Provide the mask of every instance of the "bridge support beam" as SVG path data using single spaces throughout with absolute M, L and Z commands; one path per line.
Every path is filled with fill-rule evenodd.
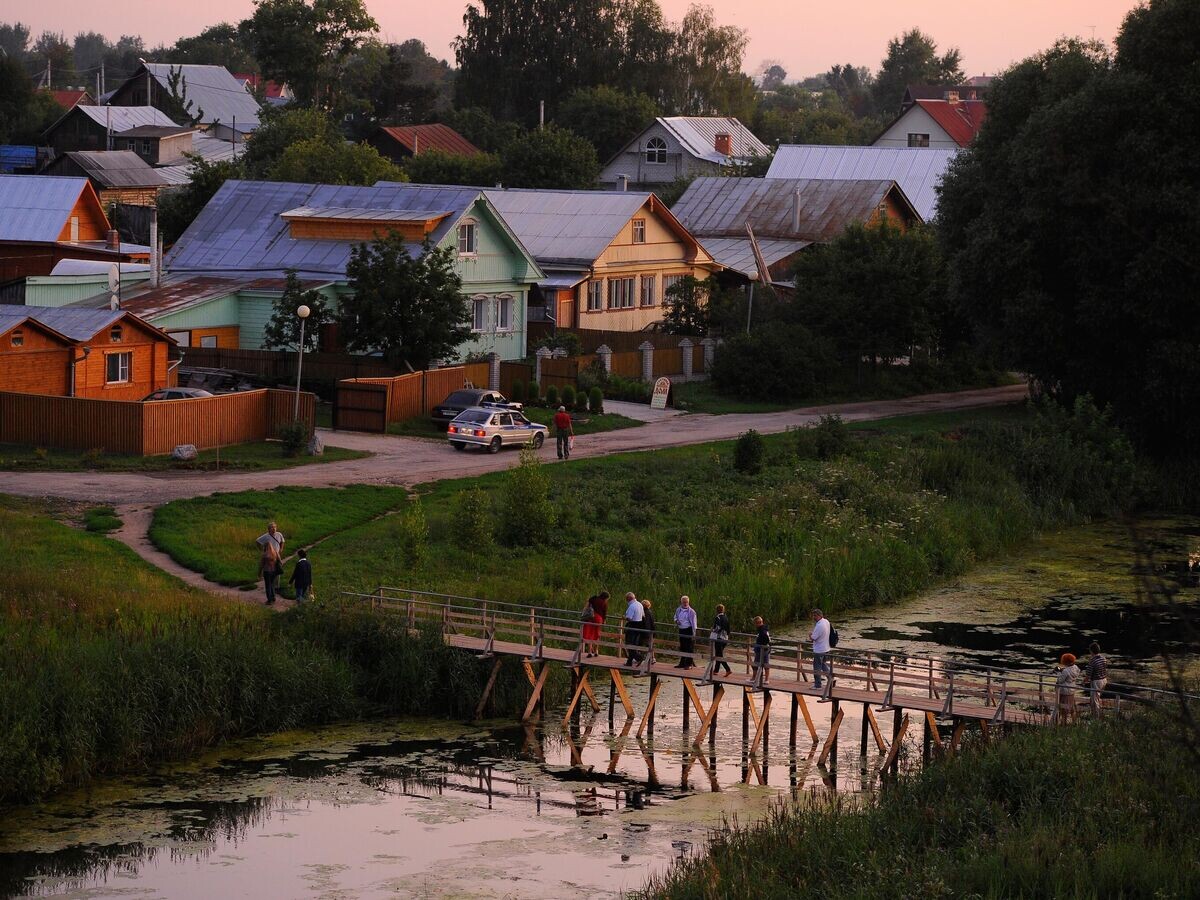
M 844 715 L 844 710 L 834 709 L 829 734 L 822 749 L 817 761 L 817 766 L 824 766 L 829 758 L 833 753 L 834 762 L 832 768 L 836 768 L 836 748 L 838 731 L 842 722 Z
M 521 722 L 530 722 L 536 713 L 540 711 L 542 703 L 542 694 L 549 671 L 549 665 L 545 662 L 541 662 L 539 669 L 529 700 L 521 718 Z
M 639 738 L 643 735 L 644 731 L 648 728 L 651 736 L 653 735 L 653 719 L 658 696 L 662 687 L 662 682 L 658 680 L 657 676 L 653 675 L 651 677 L 652 684 L 646 708 L 636 733 Z
M 479 701 L 476 707 L 472 721 L 479 720 L 482 716 L 495 684 L 503 661 L 504 656 L 495 656 L 493 664 L 488 678 Z
M 898 771 L 898 755 L 903 742 L 903 738 L 909 727 L 910 721 L 907 713 L 900 719 L 901 711 L 897 709 L 896 727 L 894 731 L 892 744 L 881 767 L 881 772 L 885 772 L 890 768 Z

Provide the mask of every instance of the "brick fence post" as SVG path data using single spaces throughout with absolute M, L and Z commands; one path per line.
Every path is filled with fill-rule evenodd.
M 642 354 L 642 380 L 648 383 L 653 383 L 653 365 L 654 345 L 649 341 L 645 341 L 637 348 Z
M 500 389 L 500 357 L 494 350 L 488 354 L 488 364 L 489 368 L 488 377 L 488 390 L 497 391 Z
M 612 357 L 613 351 L 607 345 L 603 344 L 596 349 L 596 354 L 599 358 L 606 373 L 611 375 L 612 371 Z
M 703 348 L 704 364 L 706 373 L 711 373 L 711 368 L 715 358 L 715 351 L 716 341 L 712 338 L 706 337 L 700 342 Z
M 534 380 L 540 387 L 542 376 L 542 361 L 552 357 L 552 353 L 547 347 L 542 347 L 537 350 L 535 354 L 535 367 Z
M 681 352 L 682 374 L 685 381 L 691 380 L 693 375 L 693 344 L 690 339 L 684 337 L 679 344 L 679 349 Z

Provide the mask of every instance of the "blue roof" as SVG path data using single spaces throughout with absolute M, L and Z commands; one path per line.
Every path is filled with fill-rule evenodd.
M 358 209 L 451 212 L 430 235 L 437 245 L 481 196 L 479 188 L 398 184 L 383 184 L 367 187 L 227 180 L 177 242 L 165 261 L 170 273 L 281 275 L 290 268 L 302 277 L 343 277 L 352 249 L 358 242 L 291 238 L 288 223 L 280 214 L 304 207 L 337 207 Z M 409 251 L 418 253 L 421 245 L 412 244 Z
M 87 179 L 82 177 L 60 177 L 36 175 L 0 175 L 0 240 L 55 242 L 59 238 L 81 193 L 87 185 Z
M 127 314 L 120 310 L 62 307 L 23 307 L 25 314 L 71 339 L 77 341 L 86 341 Z

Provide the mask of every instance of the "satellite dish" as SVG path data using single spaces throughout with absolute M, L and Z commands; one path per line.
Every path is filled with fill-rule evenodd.
M 110 291 L 116 291 L 119 285 L 119 269 L 116 264 L 112 264 L 109 268 L 108 275 L 108 287 Z
M 115 293 L 110 298 L 110 310 L 115 311 L 120 309 L 120 302 L 118 297 Z

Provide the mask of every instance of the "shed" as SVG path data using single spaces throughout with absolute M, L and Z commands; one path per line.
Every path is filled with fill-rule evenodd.
M 483 152 L 451 127 L 440 123 L 399 126 L 380 126 L 368 141 L 383 155 L 396 162 L 400 162 L 421 152 L 435 150 L 458 156 L 473 156 Z
M 47 175 L 82 176 L 87 178 L 96 190 L 102 204 L 121 203 L 139 206 L 156 206 L 158 192 L 171 185 L 137 154 L 128 150 L 108 151 L 73 151 L 60 156 L 43 170 Z
M 150 166 L 166 166 L 185 163 L 184 154 L 193 153 L 194 129 L 179 126 L 145 125 L 133 128 L 115 135 L 113 139 L 113 149 L 119 151 L 124 150 L 134 152 Z

